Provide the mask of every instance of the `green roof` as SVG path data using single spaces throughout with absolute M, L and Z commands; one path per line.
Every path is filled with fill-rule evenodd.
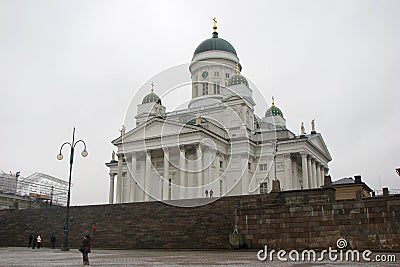
M 283 113 L 282 112 L 279 108 L 274 105 L 273 105 L 266 111 L 265 116 L 265 117 L 278 116 L 279 116 L 283 117 Z
M 143 98 L 142 104 L 148 103 L 152 103 L 153 102 L 161 104 L 161 100 L 159 96 L 154 93 L 154 91 L 151 91 L 150 93 Z
M 229 79 L 228 84 L 228 86 L 239 84 L 244 84 L 248 87 L 249 86 L 248 83 L 247 79 L 241 75 L 239 74 L 237 74 L 233 76 Z
M 213 32 L 213 34 L 212 38 L 210 38 L 202 42 L 196 49 L 194 53 L 194 56 L 203 52 L 216 50 L 217 51 L 224 51 L 229 52 L 235 55 L 237 55 L 235 50 L 233 46 L 227 41 L 221 38 L 218 38 L 218 34 L 217 32 Z

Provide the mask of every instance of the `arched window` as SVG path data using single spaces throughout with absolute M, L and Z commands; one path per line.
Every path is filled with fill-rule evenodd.
M 194 95 L 196 98 L 199 94 L 198 93 L 198 83 L 194 83 Z
M 204 82 L 203 84 L 202 82 L 202 91 L 203 95 L 207 95 L 208 93 L 208 83 Z
M 220 84 L 218 83 L 214 83 L 214 94 L 220 94 Z

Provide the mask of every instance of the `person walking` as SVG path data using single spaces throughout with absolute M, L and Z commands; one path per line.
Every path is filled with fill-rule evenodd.
M 88 254 L 89 253 L 91 252 L 91 239 L 89 234 L 86 234 L 83 239 L 81 244 L 80 251 L 83 255 L 83 264 L 85 265 L 89 265 L 89 261 Z
M 53 249 L 55 249 L 56 239 L 55 233 L 53 232 L 52 232 L 50 237 L 51 247 Z
M 42 239 L 40 235 L 38 235 L 37 238 L 37 247 L 39 250 L 42 245 Z
M 36 234 L 33 234 L 32 245 L 32 249 L 35 249 L 37 245 L 37 238 Z
M 32 247 L 33 236 L 31 233 L 28 238 L 28 243 L 29 241 L 28 245 L 28 248 Z
M 214 197 L 213 196 L 213 191 L 214 190 L 210 189 L 210 198 Z
M 97 228 L 97 224 L 95 223 L 93 223 L 91 229 L 92 227 L 93 233 L 94 236 L 96 233 Z

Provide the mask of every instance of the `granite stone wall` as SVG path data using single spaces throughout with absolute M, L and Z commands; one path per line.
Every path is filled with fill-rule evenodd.
M 299 250 L 309 249 L 322 250 L 331 247 L 336 249 L 336 243 L 339 238 L 344 238 L 347 242 L 346 249 L 351 249 L 381 251 L 400 251 L 400 195 L 383 197 L 366 198 L 359 200 L 345 200 L 336 201 L 333 190 L 322 190 L 293 191 L 285 193 L 277 193 L 273 196 L 266 198 L 262 196 L 253 200 L 242 200 L 238 213 L 239 232 L 244 236 L 244 242 L 247 247 L 254 248 L 263 248 L 266 244 L 270 249 Z
M 90 231 L 93 223 L 97 224 L 96 236 L 92 234 L 94 248 L 129 249 L 138 248 L 199 249 L 229 249 L 229 235 L 235 229 L 235 212 L 239 232 L 244 238 L 244 246 L 248 248 L 263 248 L 265 244 L 274 249 L 325 249 L 330 246 L 335 247 L 337 238 L 346 238 L 349 247 L 361 249 L 400 251 L 399 243 L 400 239 L 400 195 L 387 197 L 378 197 L 347 201 L 336 201 L 334 189 L 312 189 L 314 190 L 291 191 L 249 196 L 225 197 L 209 204 L 194 208 L 183 208 L 157 202 L 150 202 L 104 205 L 82 206 L 71 207 L 70 213 L 72 223 L 70 227 L 69 243 L 72 248 L 78 248 L 85 230 Z M 38 233 L 44 236 L 44 246 L 50 246 L 50 234 L 53 230 L 56 234 L 58 247 L 62 247 L 63 235 L 63 223 L 65 219 L 65 207 L 51 207 L 44 209 L 16 210 L 0 211 L 0 246 L 27 246 L 29 233 Z M 188 204 L 194 200 L 186 200 Z

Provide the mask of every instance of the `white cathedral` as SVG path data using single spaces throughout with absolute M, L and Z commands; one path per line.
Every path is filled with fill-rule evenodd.
M 279 181 L 280 190 L 292 190 L 318 188 L 323 185 L 331 156 L 320 133 L 315 132 L 314 120 L 310 134 L 306 134 L 302 123 L 300 136 L 295 134 L 286 128 L 286 121 L 281 110 L 276 106 L 273 99 L 271 108 L 265 107 L 266 111 L 261 118 L 254 113 L 255 103 L 252 90 L 246 78 L 240 74 L 242 67 L 234 47 L 227 41 L 218 37 L 216 21 L 214 21 L 212 37 L 202 42 L 195 50 L 189 69 L 192 81 L 192 98 L 185 110 L 167 112 L 161 98 L 152 90 L 137 107 L 136 127 L 128 131 L 123 127 L 120 137 L 111 142 L 117 147 L 117 161 L 114 156 L 106 165 L 109 169 L 110 180 L 109 203 L 122 203 L 161 200 L 187 199 L 268 193 L 272 190 L 273 181 Z

